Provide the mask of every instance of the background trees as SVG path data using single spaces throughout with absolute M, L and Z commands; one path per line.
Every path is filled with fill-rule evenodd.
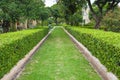
M 78 18 L 78 22 L 77 25 L 79 23 L 79 19 L 81 19 L 81 18 L 77 16 L 81 15 L 82 17 L 81 13 L 82 14 L 81 10 L 83 5 L 86 5 L 86 1 L 84 0 L 59 0 L 58 4 L 59 4 L 63 5 L 64 9 L 63 8 L 64 16 L 65 20 L 67 24 L 74 25 L 74 23 L 76 23 L 77 18 L 75 21 L 75 17 Z
M 94 19 L 96 24 L 95 24 L 94 28 L 98 29 L 99 27 L 100 29 L 100 24 L 102 20 L 104 15 L 108 13 L 109 11 L 114 9 L 118 4 L 120 1 L 120 0 L 95 0 L 94 4 L 94 8 L 95 6 L 96 8 L 95 10 L 92 5 L 90 0 L 86 0 L 90 9 L 92 13 L 92 15 Z
M 46 12 L 45 5 L 43 1 L 44 0 L 1 0 L 0 3 L 0 21 L 2 21 L 3 32 L 7 32 L 11 30 L 12 29 L 14 31 L 18 30 L 17 29 L 17 25 L 22 22 L 23 22 L 24 26 L 24 28 L 28 28 L 30 26 L 28 25 L 31 20 L 40 20 L 44 21 L 42 20 L 47 18 L 45 17 L 48 16 L 48 13 Z M 41 16 L 45 16 L 43 17 L 45 18 L 42 17 L 41 19 Z
M 43 22 L 49 18 L 50 16 L 50 12 L 49 8 L 40 8 L 42 9 L 38 9 L 40 10 L 38 14 L 39 14 L 39 18 L 37 18 L 41 20 L 41 24 L 43 27 Z
M 14 1 L 6 0 L 1 0 L 0 3 L 1 16 L 0 14 L 1 18 L 0 18 L 3 22 L 2 27 L 3 27 L 3 31 L 6 32 L 8 32 L 9 31 L 10 23 L 14 23 L 19 20 L 19 19 L 21 15 L 21 11 L 17 3 L 17 1 L 12 0 Z
M 59 0 L 58 3 L 58 4 L 62 4 L 64 7 L 63 11 L 64 13 L 64 18 L 67 24 L 76 25 L 76 22 L 80 22 L 80 16 L 78 18 L 78 14 L 81 15 L 82 16 L 81 12 L 80 12 L 82 7 L 85 7 L 83 6 L 88 5 L 92 14 L 92 16 L 95 22 L 94 28 L 96 29 L 100 28 L 100 24 L 103 18 L 110 10 L 114 10 L 114 9 L 118 4 L 120 1 L 120 0 L 95 0 L 95 1 L 92 5 L 91 0 Z M 77 16 L 76 18 L 74 17 Z M 79 14 L 78 12 L 79 10 Z
M 90 8 L 92 15 L 91 17 L 94 19 L 95 23 L 94 28 L 98 29 L 99 27 L 100 29 L 100 23 L 101 23 L 104 16 L 109 13 L 110 10 L 114 10 L 116 6 L 117 6 L 120 1 L 120 0 L 95 0 L 94 5 L 93 3 L 92 5 L 90 0 L 59 0 L 57 4 L 56 4 L 51 7 L 45 7 L 44 0 L 1 0 L 0 3 L 0 20 L 2 23 L 3 31 L 6 32 L 11 31 L 9 30 L 15 31 L 17 30 L 19 23 L 23 23 L 23 28 L 27 29 L 28 27 L 29 29 L 30 25 L 33 20 L 39 22 L 41 22 L 41 25 L 43 25 L 43 22 L 48 19 L 53 18 L 53 19 L 57 26 L 58 22 L 64 23 L 65 22 L 70 25 L 80 25 L 80 24 L 82 21 L 82 9 L 83 7 L 88 5 Z
M 105 30 L 110 31 L 120 32 L 120 8 L 118 7 L 116 7 L 114 11 L 109 11 L 104 17 L 102 23 L 103 26 L 104 24 Z
M 55 6 L 54 4 L 51 8 L 51 15 L 54 19 L 54 21 L 56 24 L 57 26 L 58 22 L 58 17 L 59 19 L 61 17 L 60 12 L 60 5 L 55 4 Z

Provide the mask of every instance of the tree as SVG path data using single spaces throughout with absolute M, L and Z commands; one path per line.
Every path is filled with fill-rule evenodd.
M 43 1 L 41 0 L 20 0 L 20 6 L 23 12 L 23 19 L 24 17 L 26 19 L 25 23 L 26 21 L 25 25 L 26 24 L 25 28 L 29 28 L 29 25 L 28 25 L 30 21 L 30 20 L 34 20 L 38 19 L 36 20 L 41 19 L 39 17 L 40 11 L 41 13 L 41 8 L 43 8 L 45 6 Z
M 21 10 L 17 7 L 19 7 L 17 3 L 17 1 L 12 0 L 14 1 L 6 0 L 8 1 L 4 0 L 1 0 L 0 3 L 0 7 L 2 14 L 1 15 L 1 19 L 3 22 L 2 26 L 3 28 L 3 32 L 8 32 L 10 27 L 11 22 L 12 23 L 15 24 L 16 21 L 20 19 L 19 18 L 21 14 L 20 15 L 21 11 L 20 13 Z M 13 26 L 15 26 L 14 24 Z
M 118 32 L 120 32 L 120 8 L 118 7 L 116 7 L 114 11 L 110 11 L 105 15 L 103 19 L 102 24 L 103 25 L 105 26 L 105 30 L 113 31 Z
M 82 13 L 83 12 L 79 11 L 75 13 L 71 16 L 70 17 L 71 26 L 72 25 L 78 26 L 80 23 L 81 21 L 82 23 L 82 15 L 81 17 Z
M 0 3 L 0 20 L 4 21 L 3 22 L 2 27 L 3 27 L 3 31 L 6 32 L 8 32 L 10 28 L 10 26 L 15 30 L 17 30 L 17 24 L 20 20 L 21 18 L 23 22 L 25 18 L 26 20 L 26 24 L 28 24 L 29 20 L 33 20 L 38 19 L 39 15 L 37 15 L 40 11 L 41 9 L 40 8 L 45 6 L 43 0 L 1 0 Z M 28 26 L 25 27 L 28 28 Z
M 63 4 L 64 6 L 64 17 L 66 21 L 67 24 L 72 24 L 71 20 L 70 19 L 71 16 L 75 14 L 78 10 L 81 10 L 82 6 L 85 5 L 86 1 L 84 0 L 59 0 L 58 2 L 59 4 Z
M 93 8 L 93 7 L 90 0 L 86 0 L 90 9 L 92 13 L 92 15 L 96 23 L 94 27 L 95 28 L 97 29 L 100 28 L 100 24 L 102 20 L 104 15 L 108 13 L 109 11 L 114 9 L 118 4 L 120 1 L 120 0 L 95 0 L 94 4 L 97 9 L 97 10 Z
M 49 15 L 50 12 L 48 8 L 42 8 L 41 10 L 40 8 L 39 17 L 39 18 L 42 22 L 42 26 L 43 26 L 43 22 L 49 18 L 50 14 Z
M 56 4 L 52 6 L 51 9 L 51 14 L 54 19 L 54 21 L 56 24 L 57 25 L 58 24 L 58 20 L 56 20 L 60 17 L 61 17 L 60 13 L 59 9 L 60 11 L 60 6 Z

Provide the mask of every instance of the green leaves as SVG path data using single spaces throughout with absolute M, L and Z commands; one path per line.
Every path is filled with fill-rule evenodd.
M 67 24 L 70 24 L 73 25 L 77 23 L 78 24 L 76 21 L 74 21 L 74 20 L 76 20 L 75 18 L 79 17 L 78 21 L 81 17 L 80 16 L 82 15 L 80 13 L 82 13 L 81 11 L 82 11 L 82 7 L 86 5 L 86 1 L 85 0 L 61 0 L 61 1 L 59 1 L 59 4 L 63 5 L 64 8 L 63 8 L 63 12 L 64 12 L 64 18 L 65 18 Z M 74 18 L 72 22 L 72 18 Z M 77 15 L 75 15 L 76 13 Z M 74 18 L 75 17 L 75 18 Z M 73 21 L 74 21 L 74 22 Z
M 41 39 L 47 34 L 48 30 L 47 28 L 43 29 L 40 29 L 26 30 L 15 32 L 3 34 L 0 35 L 0 78 L 2 78 L 4 74 L 6 74 L 14 65 L 28 53 Z
M 103 21 L 102 22 L 105 27 L 106 30 L 111 31 L 120 32 L 120 22 L 119 24 L 120 18 L 120 8 L 117 7 L 114 11 L 113 13 L 113 11 L 109 11 L 103 19 Z
M 69 27 L 65 28 L 75 37 L 76 37 L 76 39 L 86 46 L 92 53 L 95 57 L 96 56 L 102 63 L 103 64 L 107 67 L 107 69 L 117 75 L 118 78 L 120 78 L 120 64 L 119 66 L 120 62 L 120 35 L 119 33 L 107 32 L 99 30 L 88 29 L 82 28 L 73 27 L 69 28 L 71 27 L 67 28 Z
M 12 22 L 20 21 L 18 20 L 22 17 L 29 19 L 36 19 L 37 14 L 35 13 L 38 12 L 39 12 L 40 8 L 40 7 L 44 7 L 44 2 L 41 0 L 19 0 L 15 1 L 17 0 L 11 0 L 13 1 L 9 0 L 5 1 L 7 0 L 4 0 L 0 1 L 0 16 L 2 16 L 1 19 L 4 20 L 8 20 Z M 2 11 L 2 15 L 1 13 Z
M 20 14 L 21 16 L 20 12 L 20 8 L 18 7 L 19 5 L 15 2 L 17 1 L 9 1 L 11 2 L 7 1 L 1 1 L 1 3 L 0 8 L 3 13 L 2 15 L 1 15 L 3 20 L 7 20 L 15 22 L 17 19 L 18 21 Z

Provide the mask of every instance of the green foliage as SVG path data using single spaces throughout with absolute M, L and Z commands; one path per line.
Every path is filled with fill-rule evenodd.
M 3 32 L 8 32 L 10 27 L 16 30 L 17 28 L 17 26 L 15 26 L 15 23 L 24 22 L 25 22 L 26 19 L 28 22 L 27 24 L 29 24 L 29 21 L 32 20 L 41 20 L 46 19 L 47 16 L 48 18 L 48 12 L 46 12 L 46 10 L 43 0 L 11 0 L 13 1 L 9 0 L 1 0 L 0 3 L 0 20 L 3 20 L 3 24 L 5 24 L 1 27 L 3 27 Z M 11 24 L 12 24 L 14 25 L 10 25 Z M 28 25 L 27 27 L 29 27 Z
M 71 17 L 70 15 L 70 19 L 71 25 L 75 25 L 76 26 L 80 25 L 80 22 L 82 22 L 82 15 L 81 17 L 82 13 L 81 11 L 79 12 L 74 13 Z M 80 14 L 81 12 L 81 16 Z
M 18 4 L 17 1 L 13 1 L 7 0 L 9 1 L 3 0 L 0 2 L 0 7 L 2 14 L 0 15 L 2 20 L 8 20 L 12 22 L 15 22 L 20 19 L 19 18 L 21 15 L 21 11 L 22 13 L 21 9 L 20 9 Z
M 119 76 L 120 72 L 120 40 L 119 42 L 120 38 L 120 34 L 111 32 L 106 32 L 99 30 L 88 29 L 82 28 L 73 27 L 69 28 L 71 27 L 67 28 L 69 27 L 65 28 L 79 41 L 83 44 L 91 51 L 93 55 L 97 57 L 102 63 L 103 64 L 107 67 L 107 69 L 117 75 L 118 78 L 120 78 L 120 74 Z
M 120 8 L 116 8 L 113 13 L 113 11 L 108 12 L 105 17 L 104 17 L 102 22 L 105 27 L 105 30 L 113 31 L 118 32 L 120 32 Z
M 56 24 L 57 26 L 58 22 L 58 18 L 61 17 L 60 13 L 59 9 L 60 11 L 60 9 L 59 5 L 53 5 L 51 8 L 51 15 L 54 19 L 54 21 Z
M 58 4 L 62 4 L 64 15 L 65 20 L 67 24 L 71 24 L 72 26 L 73 22 L 72 20 L 71 22 L 72 18 L 76 19 L 74 17 L 78 16 L 77 14 L 76 16 L 76 12 L 81 11 L 82 7 L 86 4 L 86 1 L 84 0 L 61 0 L 61 2 L 60 0 Z M 82 16 L 80 14 L 79 14 L 79 16 Z M 80 17 L 79 17 L 79 18 L 80 18 Z
M 90 0 L 86 0 L 91 11 L 93 18 L 94 19 L 96 24 L 95 24 L 94 28 L 98 29 L 99 27 L 100 29 L 100 24 L 104 16 L 104 14 L 105 16 L 107 12 L 114 9 L 118 4 L 120 1 L 120 0 L 95 0 L 94 3 L 93 7 Z
M 32 30 L 26 30 L 15 32 L 3 34 L 0 34 L 0 78 L 2 78 L 5 73 L 6 75 L 7 71 L 8 73 L 10 69 L 21 59 L 37 44 L 45 35 L 46 33 L 47 35 L 48 29 L 34 29 Z
M 43 26 L 43 21 L 48 19 L 50 15 L 49 12 L 50 14 L 50 12 L 48 8 L 42 8 L 41 10 L 40 8 L 39 15 L 39 19 L 42 20 L 42 24 Z
M 22 15 L 23 13 L 22 17 L 29 19 L 39 19 L 39 14 L 41 10 L 42 10 L 44 6 L 44 4 L 42 0 L 23 0 L 18 2 L 19 7 L 22 11 Z M 43 11 L 44 11 L 45 10 L 43 10 Z
M 79 51 L 75 46 L 71 40 L 70 39 L 68 35 L 60 28 L 56 28 L 51 34 L 46 41 L 40 48 L 32 58 L 30 62 L 26 65 L 25 69 L 21 75 L 17 80 L 101 80 L 99 76 L 94 70 L 89 63 Z M 29 75 L 27 74 L 28 72 L 29 74 Z

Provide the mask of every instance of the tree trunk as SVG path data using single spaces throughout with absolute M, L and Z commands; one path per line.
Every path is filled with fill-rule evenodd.
M 14 30 L 17 31 L 17 22 L 15 22 L 14 25 Z
M 89 7 L 92 13 L 92 15 L 95 21 L 96 22 L 94 27 L 95 29 L 99 29 L 100 28 L 100 24 L 102 19 L 102 11 L 101 14 L 99 16 L 96 14 L 92 7 L 91 1 L 89 0 L 87 0 Z
M 102 16 L 102 12 L 99 16 L 94 14 L 93 13 L 93 17 L 95 21 L 95 23 L 94 28 L 97 29 L 99 29 L 101 25 L 100 25 L 103 18 Z
M 99 29 L 100 28 L 101 18 L 96 17 L 95 22 L 96 22 L 94 26 L 95 29 Z
M 37 21 L 36 20 L 32 20 L 32 25 L 35 26 L 37 25 Z
M 5 33 L 9 31 L 10 23 L 11 22 L 7 20 L 3 20 L 2 29 L 3 27 L 3 32 Z
M 10 31 L 17 31 L 17 22 L 12 23 L 11 21 L 10 26 Z
M 27 29 L 28 27 L 28 20 L 26 19 L 24 24 L 24 28 Z

